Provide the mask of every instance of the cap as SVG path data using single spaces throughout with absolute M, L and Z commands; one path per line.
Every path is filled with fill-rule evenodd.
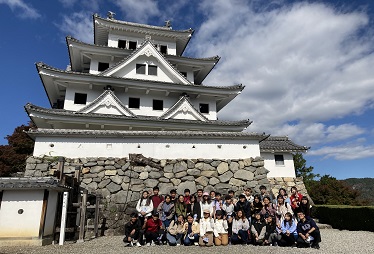
M 203 195 L 204 196 L 209 196 L 209 193 L 208 192 L 204 192 Z

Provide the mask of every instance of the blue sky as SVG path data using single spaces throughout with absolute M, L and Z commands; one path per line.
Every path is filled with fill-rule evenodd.
M 315 173 L 329 174 L 340 179 L 352 177 L 374 177 L 374 69 L 374 1 L 293 1 L 195 0 L 156 1 L 152 0 L 109 0 L 105 1 L 93 0 L 28 1 L 23 0 L 0 0 L 0 27 L 1 31 L 0 50 L 2 60 L 0 106 L 1 127 L 0 138 L 11 134 L 16 126 L 27 123 L 28 118 L 22 107 L 28 102 L 45 107 L 49 107 L 48 101 L 34 64 L 39 61 L 64 70 L 69 63 L 65 37 L 69 35 L 86 42 L 93 42 L 92 23 L 92 13 L 98 13 L 104 18 L 108 10 L 116 12 L 116 19 L 163 26 L 165 20 L 171 20 L 174 29 L 196 29 L 195 33 L 184 55 L 198 57 L 221 55 L 221 61 L 205 81 L 205 85 L 230 85 L 240 83 L 246 85 L 244 92 L 219 113 L 219 118 L 229 120 L 250 119 L 254 121 L 247 131 L 265 132 L 274 135 L 286 135 L 299 144 L 312 147 L 305 157 L 309 165 L 315 166 Z M 0 144 L 6 144 L 6 140 L 1 139 Z

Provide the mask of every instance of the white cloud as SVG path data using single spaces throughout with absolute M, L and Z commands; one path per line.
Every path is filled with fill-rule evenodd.
M 29 4 L 27 4 L 22 0 L 0 0 L 0 4 L 4 4 L 8 5 L 11 10 L 16 13 L 17 16 L 21 18 L 29 18 L 33 19 L 40 18 L 41 16 L 39 12 Z
M 218 1 L 203 1 L 200 7 L 206 18 L 203 22 L 192 43 L 190 52 L 197 56 L 209 56 L 220 55 L 222 59 L 205 83 L 215 85 L 229 85 L 235 83 L 243 83 L 247 88 L 219 114 L 220 119 L 250 119 L 255 122 L 247 129 L 279 135 L 287 135 L 305 145 L 310 145 L 349 139 L 366 132 L 358 126 L 348 123 L 337 126 L 330 126 L 323 124 L 324 121 L 341 118 L 354 114 L 361 114 L 371 107 L 374 96 L 374 75 L 372 70 L 374 59 L 371 32 L 358 37 L 358 33 L 368 29 L 368 16 L 361 12 L 340 12 L 332 7 L 321 4 L 299 3 L 268 11 L 254 11 L 253 6 L 245 1 Z
M 59 0 L 60 3 L 65 7 L 71 7 L 78 1 L 76 0 Z
M 114 4 L 118 6 L 123 13 L 125 13 L 126 19 L 129 19 L 136 22 L 142 22 L 146 23 L 152 17 L 160 15 L 160 11 L 157 4 L 157 1 L 151 0 L 144 0 L 140 1 L 136 0 L 113 0 Z
M 76 12 L 69 15 L 63 15 L 61 23 L 56 25 L 61 31 L 65 36 L 70 35 L 82 41 L 89 43 L 93 43 L 93 37 L 94 37 L 93 33 L 92 14 L 84 11 L 80 12 Z
M 359 145 L 355 146 L 349 145 L 345 145 L 347 146 L 327 146 L 316 150 L 312 150 L 307 154 L 310 156 L 321 156 L 325 159 L 332 158 L 338 160 L 352 160 L 365 158 L 370 157 L 374 157 L 374 146 L 369 146 Z

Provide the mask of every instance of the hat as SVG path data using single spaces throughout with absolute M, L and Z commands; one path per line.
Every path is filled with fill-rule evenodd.
M 210 210 L 206 209 L 202 211 L 204 212 L 202 213 L 209 213 L 210 215 Z
M 209 196 L 209 193 L 208 192 L 204 192 L 203 195 L 204 196 Z

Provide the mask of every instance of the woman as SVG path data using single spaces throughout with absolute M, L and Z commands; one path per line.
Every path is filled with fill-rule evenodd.
M 164 228 L 168 228 L 170 223 L 173 219 L 175 214 L 175 205 L 172 201 L 171 203 L 171 197 L 170 195 L 166 195 L 164 201 L 161 202 L 158 207 L 157 210 L 160 216 Z
M 291 206 L 288 202 L 285 202 L 284 197 L 283 195 L 278 195 L 277 200 L 276 212 L 277 220 L 277 224 L 280 229 L 280 224 L 284 219 L 286 213 L 291 213 L 293 216 L 293 212 Z
M 211 217 L 210 212 L 210 210 L 204 210 L 203 213 L 203 217 L 200 221 L 199 226 L 200 224 L 200 230 L 199 245 L 201 246 L 205 246 L 209 247 L 213 246 L 213 235 L 214 225 L 214 221 Z
M 266 229 L 264 241 L 264 245 L 268 245 L 273 246 L 271 245 L 277 246 L 277 241 L 279 240 L 278 235 L 277 227 L 276 222 L 274 217 L 270 216 L 268 216 L 265 220 Z
M 254 217 L 255 214 L 260 212 L 262 210 L 263 206 L 262 202 L 261 201 L 261 196 L 258 194 L 257 193 L 254 197 L 254 200 L 251 206 L 252 217 Z
M 184 240 L 184 244 L 185 246 L 189 246 L 193 244 L 196 245 L 198 245 L 200 229 L 199 223 L 195 221 L 192 215 L 187 215 L 187 222 L 185 222 L 184 227 L 184 233 L 185 231 Z
M 305 196 L 303 196 L 300 203 L 299 207 L 296 209 L 296 213 L 299 213 L 300 211 L 304 213 L 307 218 L 310 218 L 311 214 L 310 204 L 308 198 Z
M 285 214 L 285 218 L 284 219 L 281 223 L 281 232 L 280 234 L 281 238 L 278 243 L 279 246 L 284 246 L 282 247 L 289 246 L 296 246 L 295 241 L 296 243 L 297 235 L 297 225 L 296 220 L 293 219 L 293 215 L 289 212 Z
M 252 237 L 254 245 L 261 245 L 264 243 L 266 230 L 266 226 L 264 222 L 263 223 L 263 218 L 261 213 L 256 213 L 251 228 Z
M 149 194 L 147 191 L 143 191 L 142 196 L 139 200 L 137 204 L 136 209 L 138 213 L 141 224 L 143 225 L 147 218 L 151 216 L 152 214 L 153 209 L 153 205 L 152 201 L 149 196 Z
M 242 210 L 243 211 L 246 218 L 248 218 L 248 219 L 250 223 L 251 217 L 251 205 L 249 201 L 248 202 L 244 194 L 240 194 L 239 197 L 239 199 L 235 206 L 235 212 Z
M 249 223 L 248 219 L 244 215 L 243 211 L 240 210 L 236 212 L 236 216 L 233 220 L 232 231 L 231 242 L 233 245 L 238 244 L 247 244 L 249 243 L 248 232 L 249 227 Z
M 203 198 L 201 202 L 200 203 L 201 213 L 202 215 L 204 210 L 209 210 L 210 212 L 210 216 L 212 217 L 214 212 L 213 203 L 212 201 L 211 203 L 211 199 L 208 192 L 204 192 L 203 194 Z
M 177 220 L 172 220 L 167 230 L 167 236 L 166 236 L 170 246 L 179 246 L 181 243 L 181 241 L 183 238 L 185 230 L 184 225 L 184 219 L 182 215 L 178 216 Z
M 187 212 L 186 206 L 184 202 L 184 197 L 183 195 L 179 195 L 175 205 L 175 211 L 176 217 L 179 217 L 181 215 L 184 217 L 182 218 L 186 218 Z
M 190 198 L 190 203 L 191 204 L 187 205 L 186 212 L 187 210 L 187 215 L 190 214 L 191 214 L 195 221 L 196 220 L 200 220 L 201 216 L 201 211 L 200 202 L 198 202 L 196 196 L 194 195 L 193 194 Z
M 284 200 L 284 202 L 286 202 L 290 204 L 290 198 L 288 196 L 286 189 L 282 188 L 280 188 L 278 192 L 278 196 L 279 195 L 283 196 Z
M 274 216 L 275 218 L 277 209 L 276 207 L 272 202 L 271 204 L 271 200 L 269 196 L 265 196 L 263 199 L 263 207 L 260 212 L 262 216 L 265 216 L 266 213 L 269 216 Z
M 227 221 L 223 215 L 223 211 L 222 210 L 218 210 L 215 215 L 216 217 L 214 224 L 214 242 L 216 246 L 220 246 L 221 245 L 225 246 L 228 245 L 228 225 Z

